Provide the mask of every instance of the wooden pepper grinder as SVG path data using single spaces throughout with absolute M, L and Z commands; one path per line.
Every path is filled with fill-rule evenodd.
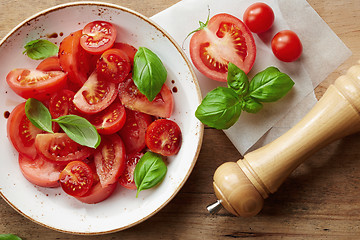
M 208 207 L 209 212 L 215 212 L 221 205 L 234 215 L 247 217 L 256 215 L 262 209 L 263 203 L 270 193 L 274 193 L 290 174 L 305 160 L 312 154 L 326 145 L 338 139 L 354 133 L 360 131 L 360 64 L 350 68 L 345 75 L 339 77 L 334 84 L 329 87 L 323 96 L 310 112 L 296 125 L 282 136 L 267 145 L 247 154 L 241 159 L 236 162 L 228 162 L 223 164 L 215 171 L 213 184 L 215 193 L 218 199 L 218 202 Z

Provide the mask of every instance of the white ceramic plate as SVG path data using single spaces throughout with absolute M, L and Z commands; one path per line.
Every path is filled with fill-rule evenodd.
M 139 198 L 135 198 L 136 192 L 118 186 L 114 194 L 108 199 L 103 202 L 92 205 L 84 204 L 65 194 L 61 188 L 52 189 L 37 187 L 27 181 L 22 175 L 18 166 L 18 155 L 7 139 L 6 126 L 7 121 L 4 116 L 0 118 L 0 150 L 1 154 L 0 183 L 1 196 L 15 209 L 26 217 L 44 226 L 60 231 L 82 234 L 99 234 L 117 231 L 130 227 L 143 221 L 156 213 L 171 200 L 183 185 L 194 167 L 201 146 L 203 133 L 203 125 L 195 118 L 194 113 L 201 100 L 201 96 L 198 83 L 189 61 L 180 48 L 171 37 L 152 21 L 136 12 L 119 6 L 104 3 L 86 2 L 78 2 L 54 7 L 39 13 L 21 23 L 0 42 L 0 55 L 3 60 L 0 68 L 0 90 L 0 109 L 1 113 L 12 110 L 15 106 L 24 100 L 16 95 L 7 85 L 5 79 L 8 72 L 14 68 L 26 67 L 27 68 L 36 67 L 39 62 L 31 59 L 22 54 L 24 45 L 29 41 L 57 33 L 58 37 L 48 39 L 58 44 L 67 35 L 82 28 L 86 23 L 96 20 L 103 20 L 111 22 L 118 28 L 118 41 L 129 43 L 136 47 L 144 46 L 155 52 L 162 60 L 168 72 L 167 86 L 178 89 L 174 92 L 175 108 L 171 118 L 177 122 L 182 130 L 183 140 L 180 152 L 175 156 L 169 158 L 168 171 L 164 181 L 157 187 L 140 193 Z

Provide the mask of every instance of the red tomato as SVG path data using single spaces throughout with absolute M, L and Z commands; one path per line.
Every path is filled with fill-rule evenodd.
M 192 36 L 190 43 L 190 55 L 193 63 L 200 72 L 209 78 L 214 80 L 226 82 L 227 80 L 228 63 L 230 62 L 236 65 L 246 73 L 250 71 L 254 63 L 256 56 L 256 48 L 254 39 L 252 34 L 243 22 L 234 16 L 223 13 L 214 16 L 210 19 L 206 28 L 198 31 Z
M 56 187 L 60 186 L 59 181 L 59 176 L 64 167 L 51 162 L 45 160 L 39 156 L 34 159 L 28 158 L 27 156 L 20 154 L 19 157 L 19 165 L 22 173 L 27 180 L 33 184 L 43 187 Z
M 59 71 L 50 71 L 46 72 L 33 69 L 14 69 L 7 74 L 6 80 L 11 89 L 20 96 L 26 99 L 31 98 L 35 98 L 39 100 L 43 100 L 50 97 L 51 94 L 65 87 L 67 82 L 67 74 L 63 72 Z
M 107 50 L 111 48 L 115 41 L 117 32 L 115 27 L 111 23 L 103 21 L 96 21 L 88 23 L 83 29 L 82 32 L 82 36 L 80 41 L 81 46 L 88 52 L 94 54 L 100 54 Z
M 125 52 L 129 58 L 132 65 L 134 61 L 134 57 L 137 51 L 137 49 L 133 46 L 126 43 L 118 42 L 120 43 L 115 43 L 113 46 L 113 48 L 119 49 Z
M 63 116 L 71 114 L 79 115 L 77 110 L 73 102 L 73 99 L 75 94 L 72 90 L 63 89 L 53 94 L 50 99 L 49 106 L 49 110 L 51 114 L 51 116 L 55 119 L 61 116 Z
M 145 138 L 146 146 L 152 151 L 160 154 L 164 156 L 170 156 L 178 153 L 179 149 L 180 149 L 182 140 L 182 136 L 181 131 L 179 127 L 174 121 L 166 119 L 158 119 L 151 124 L 147 129 Z
M 100 181 L 102 187 L 105 187 L 116 182 L 121 174 L 123 173 L 125 166 L 125 146 L 122 140 L 118 134 L 114 134 L 112 135 L 103 135 L 100 145 L 96 150 L 94 154 L 94 162 L 96 167 L 96 171 L 99 177 Z
M 101 202 L 105 200 L 112 195 L 117 185 L 118 184 L 111 184 L 105 187 L 102 187 L 100 183 L 96 183 L 98 184 L 93 185 L 88 192 L 84 195 L 80 197 L 76 197 L 78 200 L 84 203 L 91 204 L 93 204 Z
M 272 25 L 274 21 L 274 13 L 271 7 L 264 3 L 259 2 L 251 5 L 245 11 L 243 16 L 244 22 L 251 31 L 255 33 L 259 33 L 264 32 L 271 28 Z
M 93 152 L 93 149 L 79 144 L 70 139 L 66 133 L 55 133 L 53 134 L 48 133 L 44 134 L 38 134 L 35 139 L 35 146 L 38 153 L 40 155 L 46 159 L 52 161 L 56 162 L 60 164 L 66 164 L 71 161 L 76 160 L 83 160 L 90 156 Z
M 97 72 L 100 77 L 116 83 L 123 82 L 130 72 L 131 70 L 131 65 L 130 60 L 126 53 L 121 50 L 117 49 L 109 49 L 104 52 L 101 56 L 97 63 Z
M 145 147 L 145 133 L 147 128 L 153 120 L 151 116 L 147 114 L 135 111 L 129 110 L 131 109 L 126 109 L 126 120 L 125 124 L 119 132 L 119 136 L 120 135 L 126 147 L 126 153 L 129 154 L 137 152 L 141 152 Z
M 35 141 L 36 135 L 40 133 L 45 133 L 36 127 L 30 122 L 25 113 L 25 102 L 16 106 L 11 113 L 7 121 L 7 134 L 9 139 L 14 147 L 19 153 L 24 155 L 34 160 L 37 154 L 35 147 Z
M 98 57 L 92 55 L 88 53 L 81 47 L 80 43 L 80 39 L 82 35 L 82 31 L 80 29 L 79 31 L 72 33 L 68 36 L 60 43 L 59 52 L 59 58 L 60 64 L 63 70 L 69 74 L 69 79 L 72 83 L 70 85 L 71 89 L 79 89 L 86 81 L 95 68 L 96 62 Z
M 60 65 L 60 61 L 58 57 L 56 56 L 52 56 L 54 57 L 49 57 L 45 59 L 38 65 L 36 69 L 38 70 L 45 71 L 62 71 L 62 69 Z
M 72 196 L 77 197 L 85 195 L 89 191 L 92 186 L 93 182 L 93 173 L 91 169 L 88 165 L 81 161 L 73 161 L 68 163 L 64 169 L 60 174 L 59 181 L 60 179 L 60 184 L 63 190 L 68 194 Z
M 302 50 L 302 44 L 299 38 L 295 32 L 289 30 L 285 30 L 277 33 L 272 40 L 271 43 L 272 50 L 275 56 L 280 60 L 286 62 L 291 62 L 296 60 L 301 56 Z
M 126 166 L 124 172 L 120 177 L 119 180 L 119 184 L 128 189 L 137 189 L 134 179 L 134 172 L 136 165 L 139 161 L 140 159 L 143 155 L 143 153 L 134 153 L 126 156 Z
M 96 71 L 91 74 L 89 78 L 75 95 L 73 101 L 78 110 L 84 113 L 88 114 L 92 114 L 97 113 L 103 110 L 109 106 L 116 98 L 117 94 L 116 84 L 105 80 L 105 79 L 98 78 Z
M 125 107 L 121 104 L 119 100 L 115 100 L 109 107 L 102 111 L 98 113 L 90 115 L 88 119 L 96 128 L 99 134 L 111 134 L 115 133 L 121 129 L 124 125 L 125 124 L 126 116 Z
M 155 98 L 151 103 L 138 89 L 131 78 L 129 78 L 123 82 L 119 84 L 119 97 L 123 105 L 128 108 L 133 110 L 142 112 L 151 115 L 164 118 L 167 118 L 171 116 L 173 109 L 173 96 L 171 90 L 164 84 L 159 94 Z

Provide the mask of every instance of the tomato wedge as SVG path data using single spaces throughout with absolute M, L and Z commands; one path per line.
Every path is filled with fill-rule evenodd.
M 126 166 L 124 172 L 120 177 L 118 183 L 119 181 L 119 184 L 128 189 L 137 189 L 134 179 L 134 172 L 136 165 L 139 161 L 140 159 L 143 155 L 143 153 L 134 153 L 126 156 Z
M 128 108 L 137 111 L 149 114 L 158 117 L 167 118 L 171 116 L 173 109 L 173 96 L 171 90 L 164 84 L 159 94 L 155 98 L 151 103 L 138 89 L 131 78 L 129 78 L 123 82 L 119 84 L 119 97 L 123 105 Z
M 11 89 L 20 96 L 26 99 L 31 98 L 35 98 L 39 100 L 43 100 L 50 97 L 51 94 L 65 87 L 67 83 L 67 74 L 63 72 L 59 71 L 50 71 L 46 72 L 34 69 L 14 69 L 7 74 L 6 80 Z
M 113 184 L 118 181 L 119 176 L 123 173 L 125 166 L 125 146 L 122 140 L 119 135 L 115 134 L 111 135 L 106 135 L 102 136 L 102 140 L 99 146 L 94 154 L 94 162 L 96 167 L 96 171 L 99 177 L 100 181 L 102 187 L 106 187 L 111 184 Z
M 132 65 L 133 65 L 135 55 L 137 51 L 137 49 L 133 46 L 129 44 L 121 42 L 120 42 L 113 44 L 113 48 L 119 49 L 125 52 L 129 58 Z
M 91 169 L 88 165 L 81 161 L 73 161 L 68 164 L 60 174 L 59 178 L 62 189 L 69 195 L 77 197 L 85 195 L 89 191 L 92 186 L 93 182 L 93 173 Z
M 76 197 L 78 200 L 84 203 L 91 204 L 95 204 L 103 201 L 110 197 L 113 193 L 116 188 L 117 184 L 111 184 L 105 187 L 102 187 L 100 183 L 96 183 L 98 184 L 93 185 L 88 192 L 84 195 L 80 197 Z
M 75 94 L 73 102 L 78 110 L 86 114 L 94 114 L 99 112 L 103 110 L 109 106 L 117 97 L 117 93 L 116 84 L 105 80 L 98 77 L 96 71 L 94 71 L 78 92 Z
M 46 159 L 55 162 L 59 164 L 66 164 L 71 161 L 78 160 L 83 160 L 90 156 L 93 152 L 93 149 L 89 148 L 90 147 L 83 146 L 75 142 L 68 137 L 66 133 L 55 133 L 51 134 L 47 133 L 45 134 L 38 134 L 35 139 L 35 146 L 38 153 L 40 155 Z
M 229 14 L 222 13 L 214 16 L 210 19 L 206 27 L 196 32 L 192 37 L 190 41 L 190 55 L 193 63 L 200 72 L 209 78 L 214 80 L 226 82 L 227 80 L 228 63 L 230 62 L 236 65 L 246 73 L 250 71 L 254 63 L 256 56 L 256 45 L 252 33 L 241 20 Z
M 63 89 L 53 94 L 50 99 L 49 106 L 49 110 L 51 114 L 51 116 L 55 119 L 61 116 L 72 114 L 79 115 L 79 113 L 76 108 L 73 102 L 73 100 L 75 93 L 72 91 L 67 89 Z
M 53 56 L 45 59 L 38 65 L 36 69 L 42 71 L 62 71 L 59 58 L 57 56 Z

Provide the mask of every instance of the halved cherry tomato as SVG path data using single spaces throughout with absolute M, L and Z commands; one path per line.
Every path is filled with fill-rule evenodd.
M 38 65 L 36 69 L 42 71 L 62 71 L 62 70 L 58 56 L 53 56 L 45 59 Z
M 236 65 L 246 73 L 250 71 L 254 63 L 256 56 L 256 48 L 254 39 L 251 32 L 241 20 L 229 14 L 222 13 L 214 16 L 210 19 L 206 27 L 196 32 L 192 37 L 190 43 L 190 55 L 193 63 L 200 72 L 211 79 L 226 82 L 227 80 L 228 63 L 230 62 Z
M 88 165 L 81 161 L 73 161 L 68 164 L 60 174 L 59 181 L 60 179 L 60 184 L 63 190 L 69 195 L 77 197 L 85 195 L 89 191 L 92 186 L 93 182 L 93 173 L 91 169 Z
M 134 179 L 134 172 L 136 165 L 139 161 L 140 159 L 143 155 L 143 153 L 134 153 L 126 156 L 126 166 L 124 172 L 120 177 L 118 183 L 119 181 L 119 184 L 128 189 L 137 189 Z
M 167 118 L 171 116 L 173 109 L 173 96 L 170 89 L 164 84 L 159 94 L 155 98 L 151 103 L 138 89 L 131 78 L 129 78 L 123 82 L 119 84 L 119 97 L 123 105 L 128 108 L 133 110 L 138 111 L 145 113 L 158 117 Z
M 43 100 L 50 97 L 51 94 L 65 87 L 67 82 L 67 74 L 63 72 L 59 71 L 50 71 L 46 72 L 38 70 L 32 69 L 14 69 L 7 74 L 6 80 L 11 89 L 20 96 L 26 99 L 31 98 L 35 98 L 39 100 Z
M 93 149 L 85 146 L 83 146 L 70 139 L 66 133 L 47 133 L 45 134 L 38 134 L 35 139 L 35 146 L 38 153 L 40 155 L 46 159 L 52 161 L 56 162 L 59 164 L 66 164 L 71 161 L 78 160 L 83 160 L 90 156 L 93 152 Z
M 116 83 L 123 82 L 130 72 L 131 70 L 131 65 L 130 60 L 126 53 L 121 50 L 117 49 L 109 49 L 104 52 L 99 59 L 97 63 L 97 72 L 99 77 L 104 78 L 112 82 Z
M 39 186 L 44 187 L 56 187 L 60 186 L 59 181 L 59 177 L 60 173 L 64 168 L 63 166 L 44 160 L 42 157 L 38 156 L 33 159 L 19 153 L 19 165 L 22 173 L 27 180 L 32 183 Z
M 94 54 L 100 54 L 107 50 L 111 48 L 115 41 L 117 33 L 116 29 L 111 23 L 103 21 L 94 21 L 89 23 L 83 28 L 82 32 L 82 36 L 80 40 L 81 46 L 88 52 Z
M 10 141 L 14 147 L 19 153 L 24 155 L 34 160 L 37 154 L 35 147 L 35 139 L 37 134 L 44 133 L 43 131 L 33 125 L 27 117 L 25 113 L 25 102 L 16 106 L 11 113 L 7 121 L 7 134 Z
M 110 197 L 116 188 L 117 184 L 111 184 L 105 187 L 102 187 L 100 183 L 96 183 L 98 184 L 93 185 L 88 192 L 84 195 L 80 197 L 75 197 L 80 201 L 84 203 L 91 204 L 93 204 L 98 203 L 103 201 Z
M 73 102 L 73 100 L 75 93 L 72 91 L 67 89 L 63 89 L 53 94 L 50 99 L 49 106 L 49 110 L 51 114 L 51 115 L 54 119 L 59 117 L 62 116 L 72 114 L 79 115 L 79 113 L 76 108 Z
M 145 147 L 145 133 L 147 128 L 153 120 L 151 116 L 147 114 L 135 111 L 129 110 L 131 109 L 126 109 L 126 120 L 125 124 L 119 132 L 119 136 L 120 135 L 126 147 L 126 153 L 129 154 L 137 152 L 141 152 Z
M 103 110 L 109 106 L 116 98 L 117 94 L 116 84 L 105 80 L 98 77 L 97 73 L 94 71 L 89 78 L 75 95 L 73 101 L 78 110 L 84 113 L 88 114 L 92 114 L 97 113 Z
M 249 6 L 244 13 L 243 17 L 244 21 L 244 22 L 251 31 L 255 33 L 261 33 L 267 31 L 272 25 L 274 21 L 274 13 L 271 7 L 266 4 L 261 2 L 257 2 Z
M 108 107 L 104 110 L 98 113 L 90 115 L 88 119 L 96 128 L 99 134 L 111 134 L 115 133 L 121 129 L 124 125 L 125 124 L 126 116 L 125 107 L 121 104 L 119 100 L 117 99 Z
M 174 121 L 167 119 L 159 119 L 150 124 L 150 125 L 147 129 L 145 138 L 146 146 L 152 151 L 156 153 L 160 154 L 164 156 L 170 156 L 178 153 L 181 146 L 182 140 L 182 136 L 181 131 L 178 125 Z
M 100 181 L 102 187 L 105 187 L 116 182 L 121 174 L 122 174 L 125 168 L 125 146 L 120 136 L 116 134 L 110 135 L 103 135 L 100 145 L 96 150 L 94 154 L 94 162 L 96 167 L 96 171 L 99 177 Z
M 279 32 L 272 38 L 271 44 L 272 50 L 275 56 L 280 60 L 286 62 L 291 62 L 296 60 L 301 56 L 302 50 L 303 49 L 302 44 L 299 38 L 296 33 L 290 30 L 284 30 Z
M 132 65 L 133 65 L 135 55 L 137 51 L 137 49 L 133 46 L 126 43 L 118 42 L 113 45 L 113 48 L 119 49 L 125 52 L 129 58 Z

